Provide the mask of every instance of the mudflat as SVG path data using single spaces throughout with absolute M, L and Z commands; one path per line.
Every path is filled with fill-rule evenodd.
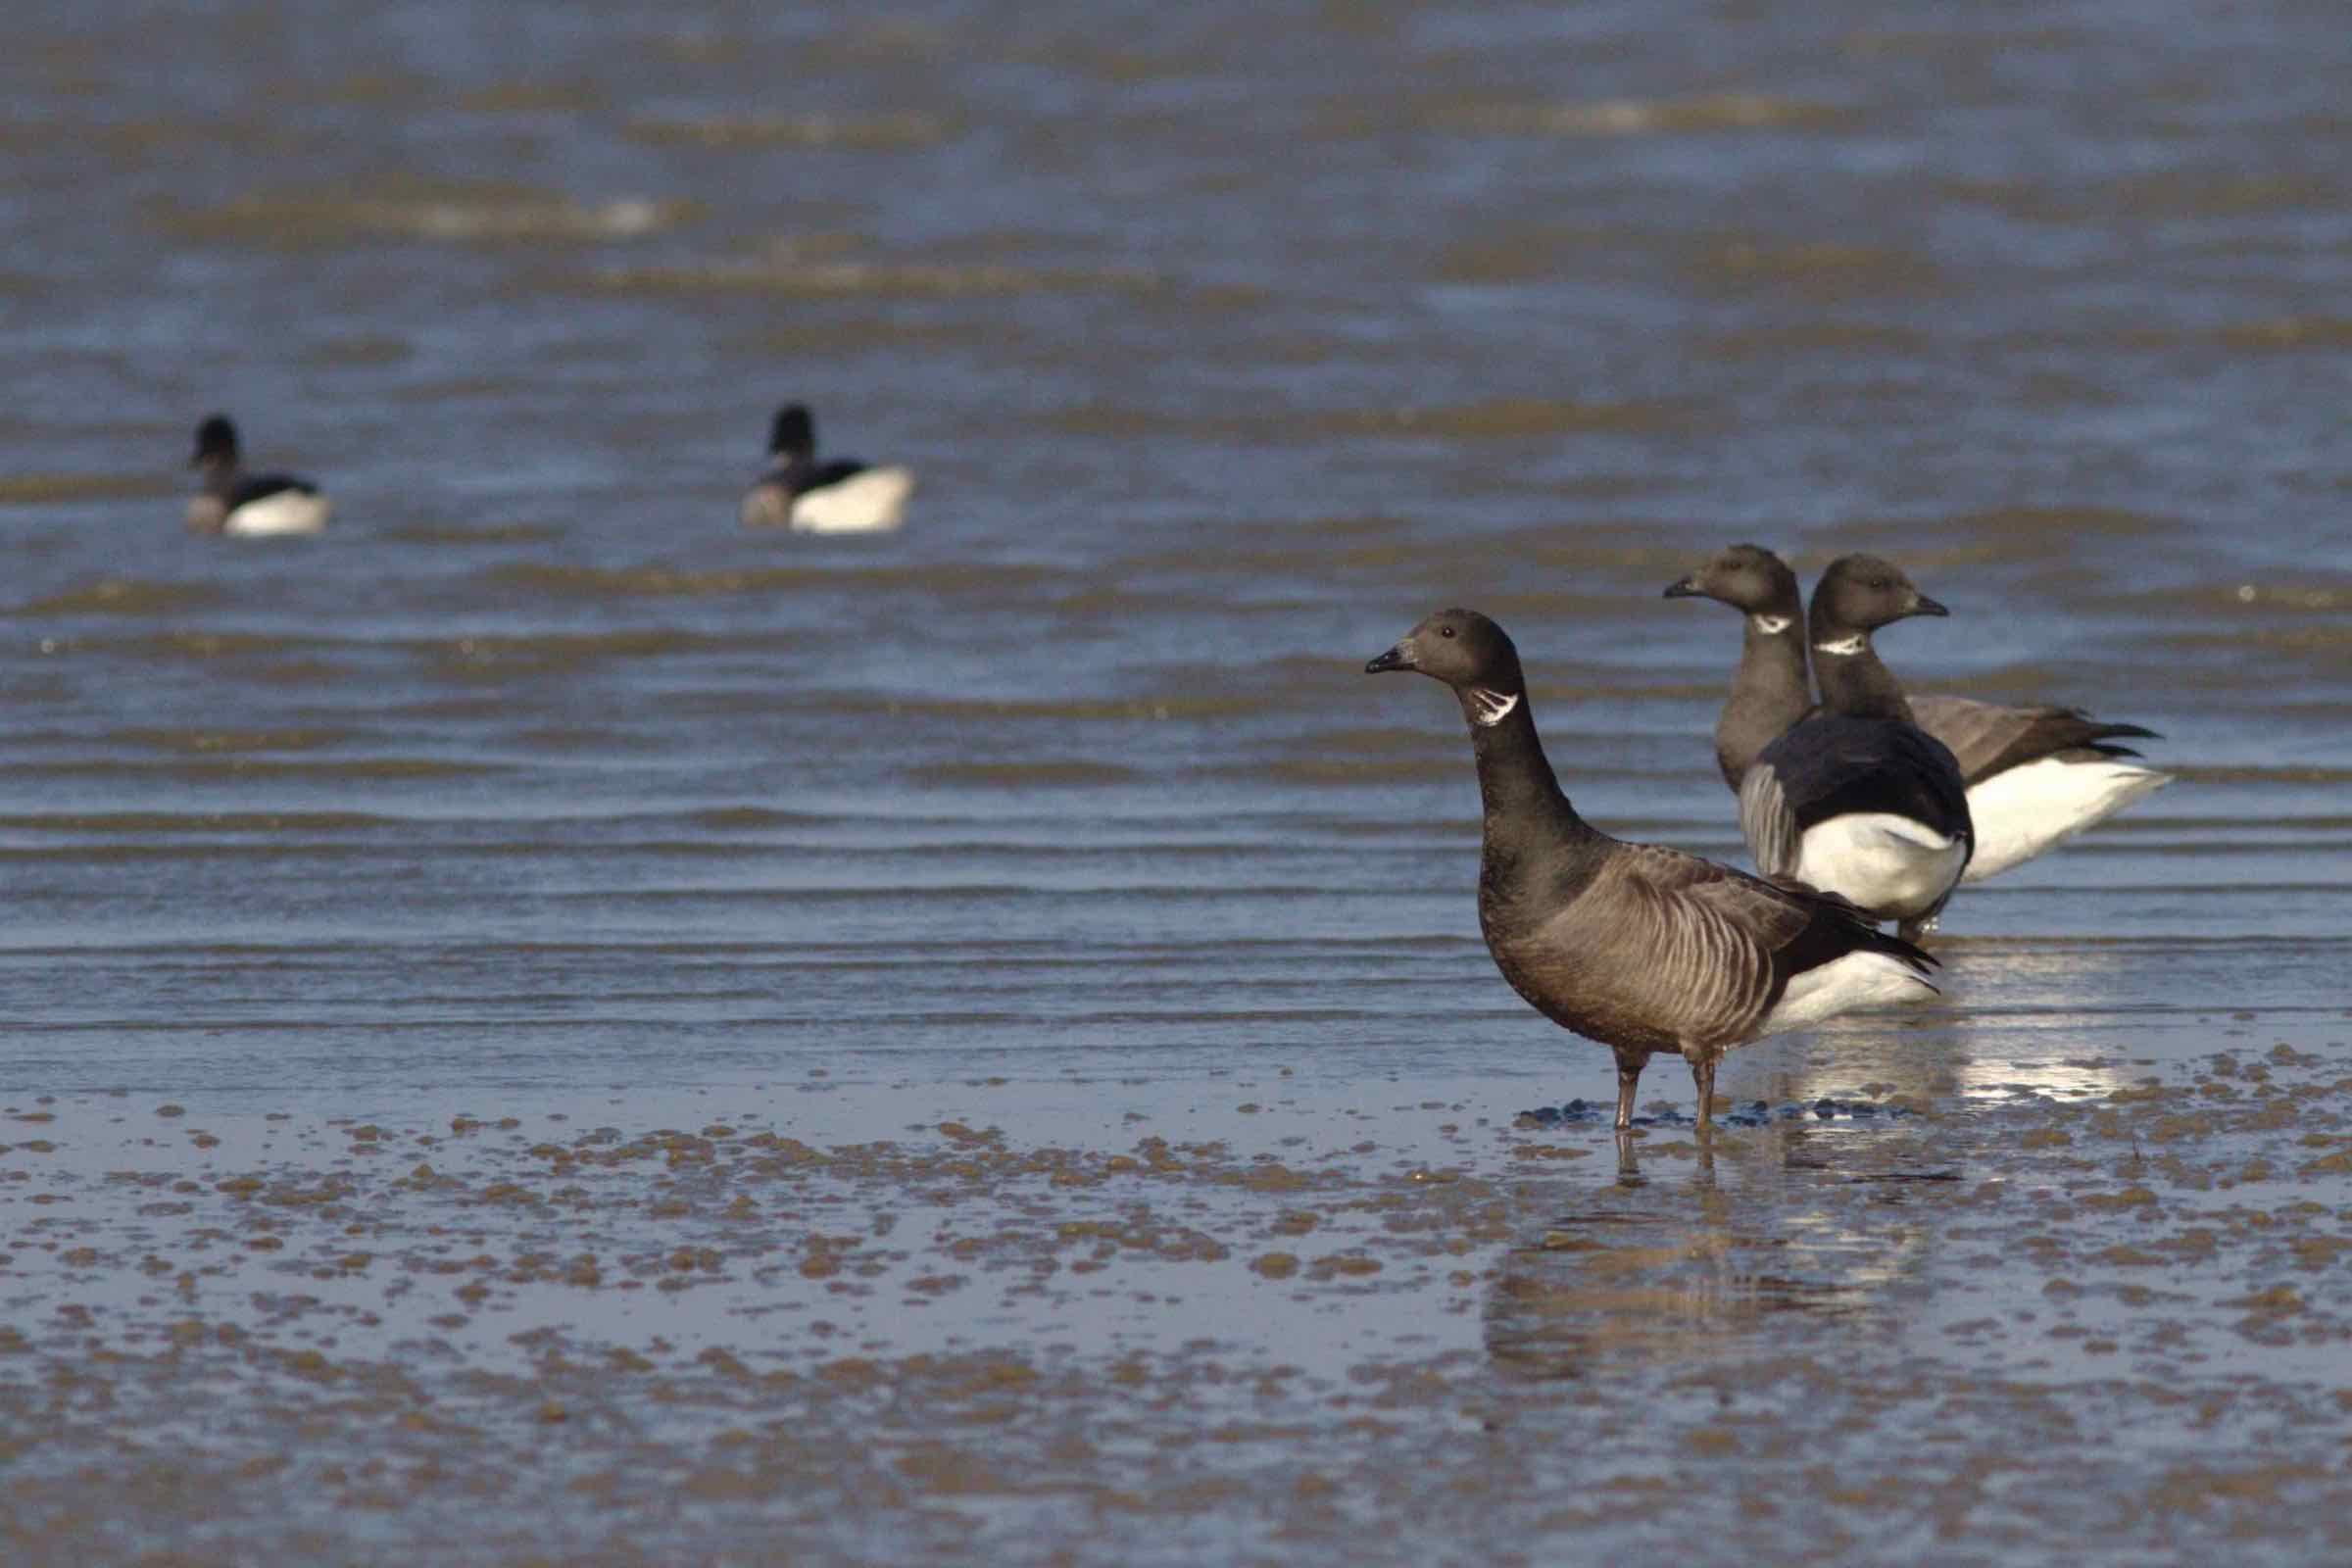
M 665 15 L 600 3 L 509 13 L 434 1 L 229 13 L 187 26 L 103 4 L 19 18 L 0 66 L 9 407 L 0 442 L 0 1558 L 9 1563 L 1531 1561 L 2304 1562 L 2346 1557 L 2352 1152 L 2352 561 L 2345 557 L 2342 18 L 2283 2 L 2226 17 L 2114 4 L 1888 20 L 1885 7 L 1023 6 Z M 1585 816 L 1622 835 L 1740 858 L 1708 739 L 1736 654 L 1733 617 L 1658 590 L 1739 539 L 1781 549 L 1807 580 L 1847 550 L 1887 556 L 1953 612 L 1884 649 L 1914 690 L 2082 706 L 2163 733 L 2144 750 L 2178 781 L 2075 844 L 1954 898 L 1939 1004 L 1742 1050 L 1723 1068 L 1724 1129 L 1702 1150 L 1679 1074 L 1656 1071 L 1630 1165 L 1600 1120 L 1610 1058 L 1528 1013 L 1494 972 L 1474 924 L 1477 801 L 1451 705 L 1360 667 L 1429 610 L 1464 603 L 1513 628 L 1550 755 Z M 734 521 L 776 405 L 811 405 L 828 450 L 917 473 L 906 528 L 872 539 L 756 536 Z M 312 476 L 336 502 L 318 540 L 196 540 L 181 530 L 189 431 L 224 409 L 255 466 Z

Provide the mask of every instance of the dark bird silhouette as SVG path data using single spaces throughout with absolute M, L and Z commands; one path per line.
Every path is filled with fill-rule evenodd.
M 1691 1065 L 1700 1125 L 1709 1124 L 1715 1067 L 1730 1049 L 1872 1004 L 1920 1000 L 1936 991 L 1926 978 L 1935 959 L 1907 941 L 1881 933 L 1848 903 L 1814 891 L 1776 885 L 1674 849 L 1618 841 L 1585 822 L 1562 792 L 1539 741 L 1518 652 L 1498 624 L 1474 612 L 1451 608 L 1428 616 L 1395 647 L 1367 662 L 1366 671 L 1413 670 L 1445 683 L 1454 693 L 1470 732 L 1483 805 L 1483 842 L 1478 896 L 1481 929 L 1499 970 L 1521 997 L 1557 1024 L 1611 1048 L 1618 1066 L 1617 1128 L 1630 1126 L 1640 1073 L 1656 1052 L 1678 1053 Z

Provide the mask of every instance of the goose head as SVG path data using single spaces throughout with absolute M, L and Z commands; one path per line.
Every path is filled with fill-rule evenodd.
M 1950 612 L 1944 606 L 1921 593 L 1902 570 L 1880 557 L 1850 554 L 1832 562 L 1815 588 L 1810 616 L 1815 639 L 1845 633 L 1866 633 L 1904 618 L 1921 615 L 1944 616 Z

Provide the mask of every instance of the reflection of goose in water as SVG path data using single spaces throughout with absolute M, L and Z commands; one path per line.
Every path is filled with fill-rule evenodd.
M 1483 1339 L 1494 1360 L 1532 1378 L 1575 1376 L 1629 1352 L 1687 1361 L 1698 1347 L 1770 1331 L 1777 1319 L 1841 1319 L 1870 1310 L 1880 1291 L 1919 1266 L 1924 1231 L 1889 1194 L 1909 1179 L 1948 1179 L 1949 1172 L 1853 1170 L 1844 1154 L 1858 1145 L 1799 1126 L 1754 1133 L 1750 1152 L 1719 1161 L 1701 1145 L 1694 1167 L 1653 1155 L 1647 1178 L 1627 1157 L 1615 1185 L 1582 1195 L 1563 1190 L 1564 1208 L 1504 1254 L 1483 1308 Z
M 2149 970 L 2172 962 L 2159 945 L 2066 939 L 1976 939 L 1945 950 L 1955 988 L 1966 991 L 1969 1005 L 1876 1020 L 1867 1030 L 1831 1023 L 1756 1063 L 1770 1070 L 1732 1083 L 1725 1098 L 1736 1109 L 1756 1099 L 1808 1104 L 1825 1098 L 1904 1099 L 1936 1110 L 1969 1102 L 2037 1096 L 2068 1102 L 2103 1097 L 2137 1081 L 2149 1069 L 2131 1065 L 2131 1057 L 2145 1054 L 2143 1036 L 2152 992 Z

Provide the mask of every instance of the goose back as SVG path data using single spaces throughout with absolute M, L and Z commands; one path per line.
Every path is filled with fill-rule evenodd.
M 1796 727 L 1766 748 L 1741 783 L 1741 827 L 1768 875 L 1781 875 L 1788 867 L 1778 863 L 1804 832 L 1837 815 L 1861 812 L 1899 814 L 1948 838 L 1969 834 L 1972 827 L 1965 787 L 1950 750 L 1916 725 L 1893 720 L 1825 714 Z M 1774 864 L 1764 860 L 1768 844 L 1774 851 Z
M 312 496 L 318 494 L 317 485 L 293 475 L 280 472 L 272 472 L 255 475 L 239 475 L 227 490 L 226 505 L 231 513 L 252 503 L 290 492 Z

